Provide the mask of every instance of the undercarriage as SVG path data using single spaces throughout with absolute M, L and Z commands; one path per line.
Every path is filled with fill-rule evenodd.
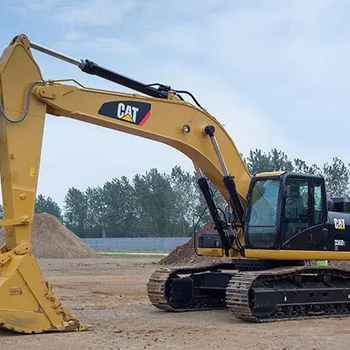
M 302 319 L 320 317 L 333 317 L 350 316 L 350 271 L 334 268 L 297 265 L 295 261 L 279 261 L 241 260 L 227 263 L 174 268 L 161 268 L 152 275 L 148 284 L 148 293 L 151 303 L 159 309 L 178 312 L 191 311 L 200 311 L 227 308 L 238 318 L 246 321 L 257 322 L 266 322 L 290 319 Z

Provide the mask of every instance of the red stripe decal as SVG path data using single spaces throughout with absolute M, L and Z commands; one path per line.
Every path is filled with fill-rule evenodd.
M 149 111 L 141 121 L 139 124 L 141 126 L 143 126 L 150 116 L 151 115 L 151 111 Z

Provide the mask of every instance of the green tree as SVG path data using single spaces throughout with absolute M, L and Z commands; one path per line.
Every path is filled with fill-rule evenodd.
M 88 206 L 86 195 L 78 189 L 73 187 L 69 189 L 64 201 L 64 221 L 69 229 L 76 233 L 79 237 L 85 237 L 86 233 L 86 229 L 88 226 L 87 216 Z
M 196 194 L 198 185 L 197 185 L 195 176 L 190 174 L 189 172 L 185 172 L 180 166 L 175 166 L 171 171 L 170 177 L 170 181 L 174 194 L 174 200 L 175 214 L 178 222 L 177 223 L 178 228 L 181 232 L 181 235 L 185 236 L 192 235 L 193 227 L 195 224 L 197 215 L 196 212 L 196 207 L 198 204 L 198 199 Z
M 254 149 L 256 150 L 250 150 L 249 156 L 246 160 L 246 162 L 248 169 L 251 174 L 255 174 L 261 172 L 267 171 L 271 171 L 270 157 L 268 154 L 264 153 L 259 149 Z
M 50 197 L 46 197 L 40 194 L 37 197 L 35 207 L 35 213 L 41 213 L 45 212 L 55 216 L 61 220 L 62 219 L 61 214 L 61 209 L 57 203 Z
M 298 158 L 294 159 L 294 171 L 296 172 L 310 174 L 321 174 L 322 172 L 320 168 L 315 164 L 310 165 L 312 166 L 307 165 L 305 161 Z
M 138 229 L 137 224 L 141 224 L 140 220 L 139 209 L 136 199 L 135 191 L 133 187 L 125 176 L 120 179 L 113 179 L 105 183 L 103 187 L 103 199 L 105 207 L 105 218 L 107 229 L 107 236 L 119 237 L 138 236 Z
M 248 169 L 251 174 L 254 174 L 262 172 L 283 171 L 293 171 L 294 167 L 292 162 L 285 153 L 274 148 L 267 153 L 263 153 L 260 149 L 251 150 L 249 156 L 246 160 L 246 162 Z
M 175 195 L 170 182 L 169 177 L 164 174 L 160 174 L 157 169 L 152 169 L 144 175 L 136 175 L 133 179 L 134 189 L 135 187 L 137 201 L 140 206 L 140 220 L 142 224 L 140 228 L 144 235 L 149 236 L 172 236 L 174 235 L 181 236 L 181 231 L 178 227 L 178 218 L 176 215 L 176 210 L 174 205 L 175 199 Z
M 274 148 L 269 153 L 271 161 L 272 170 L 270 171 L 293 171 L 294 169 L 293 163 L 283 151 L 278 151 L 278 150 Z
M 348 196 L 350 191 L 349 181 L 350 177 L 350 171 L 348 166 L 339 158 L 336 157 L 332 159 L 332 163 L 325 163 L 323 166 L 323 175 L 325 178 L 326 187 L 328 196 L 331 197 Z
M 101 187 L 97 187 L 93 188 L 89 187 L 85 192 L 85 195 L 87 203 L 87 212 L 86 233 L 89 237 L 102 237 L 106 236 L 107 222 L 107 207 L 105 203 L 104 193 Z

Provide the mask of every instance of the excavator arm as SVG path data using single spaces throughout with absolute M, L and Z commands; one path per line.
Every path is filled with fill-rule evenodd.
M 0 260 L 0 325 L 21 332 L 36 332 L 86 329 L 86 325 L 81 323 L 62 306 L 48 284 L 44 280 L 35 258 L 31 253 L 31 236 L 45 118 L 46 113 L 57 116 L 67 117 L 161 142 L 173 147 L 188 156 L 194 163 L 202 179 L 202 172 L 209 178 L 231 205 L 235 207 L 242 221 L 242 208 L 237 208 L 242 202 L 244 206 L 251 178 L 249 173 L 234 143 L 222 126 L 216 119 L 204 110 L 196 107 L 182 100 L 172 90 L 165 93 L 152 88 L 154 96 L 150 97 L 133 94 L 127 94 L 63 84 L 63 81 L 44 81 L 30 49 L 31 44 L 25 35 L 20 35 L 14 39 L 4 52 L 0 61 L 0 115 L 0 153 L 1 181 L 3 197 L 4 219 L 0 221 L 0 225 L 5 227 L 6 242 L 1 249 Z M 101 73 L 101 67 L 85 60 L 84 68 L 91 74 L 95 72 Z M 141 90 L 142 83 L 137 90 L 148 93 L 150 89 Z M 20 311 L 18 305 L 23 305 Z
M 244 204 L 250 181 L 250 176 L 234 143 L 222 126 L 214 117 L 202 110 L 182 101 L 170 94 L 168 99 L 159 99 L 135 95 L 118 93 L 59 84 L 51 81 L 48 85 L 35 87 L 33 97 L 45 103 L 47 114 L 68 117 L 134 135 L 161 142 L 179 150 L 190 158 L 205 174 L 220 191 L 225 198 L 229 201 L 229 194 L 223 182 L 224 175 L 221 168 L 219 160 L 210 141 L 210 137 L 205 132 L 206 126 L 215 126 L 215 134 L 230 173 L 235 176 L 240 198 Z M 150 153 L 147 157 L 152 158 Z

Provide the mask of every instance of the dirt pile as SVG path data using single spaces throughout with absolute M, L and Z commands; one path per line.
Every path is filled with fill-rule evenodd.
M 41 213 L 36 215 L 35 213 L 32 236 L 32 241 L 34 253 L 37 258 L 57 258 L 61 259 L 82 258 L 88 258 L 101 257 L 71 231 L 61 223 L 59 219 L 52 215 L 45 213 Z M 3 228 L 0 232 L 0 242 L 3 243 L 5 239 Z
M 214 233 L 215 232 L 214 228 L 214 224 L 211 222 L 206 225 L 200 230 L 197 233 L 195 238 L 191 238 L 186 244 L 179 246 L 172 251 L 169 255 L 162 259 L 159 263 L 165 265 L 185 265 L 194 263 L 198 264 L 199 263 L 204 263 L 222 261 L 222 259 L 218 258 L 203 257 L 196 255 L 195 248 L 195 242 L 197 242 L 197 239 L 200 234 Z

